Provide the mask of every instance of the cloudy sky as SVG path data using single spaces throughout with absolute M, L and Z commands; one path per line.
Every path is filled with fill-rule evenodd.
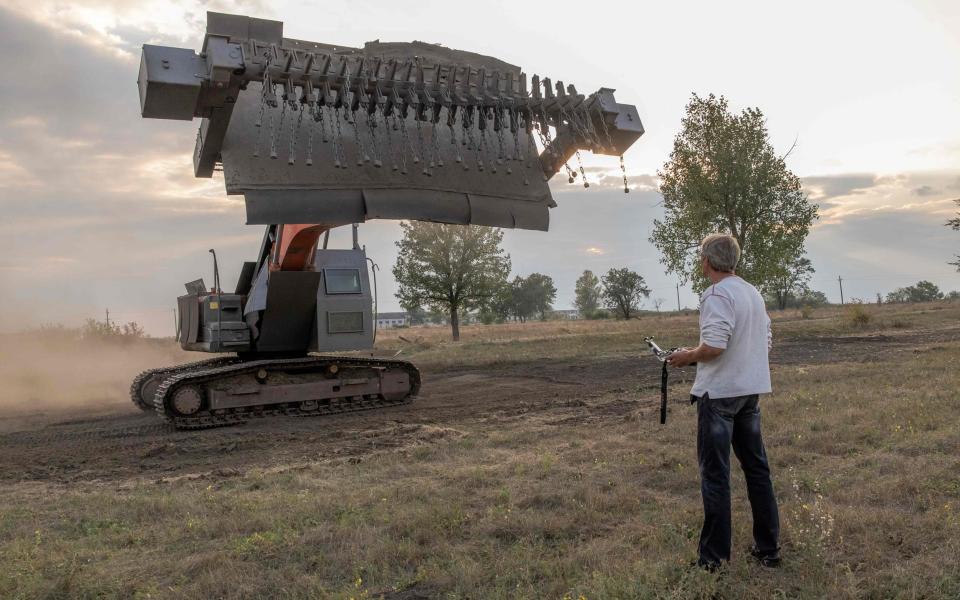
M 534 72 L 575 83 L 581 91 L 614 86 L 618 100 L 637 104 L 648 133 L 625 155 L 633 192 L 626 196 L 611 183 L 584 190 L 559 181 L 552 186 L 557 203 L 549 232 L 508 231 L 504 241 L 517 274 L 541 271 L 556 279 L 559 308 L 571 305 L 573 282 L 583 269 L 634 268 L 645 276 L 657 297 L 676 304 L 675 281 L 664 274 L 657 252 L 647 241 L 652 220 L 662 214 L 654 174 L 667 158 L 690 92 L 725 94 L 735 109 L 757 105 L 767 117 L 773 144 L 784 152 L 797 140 L 788 162 L 822 212 L 807 245 L 815 268 L 814 287 L 839 300 L 837 277 L 843 276 L 845 296 L 866 298 L 927 278 L 946 290 L 960 289 L 960 275 L 946 262 L 960 251 L 960 235 L 942 225 L 957 210 L 951 199 L 960 197 L 960 4 L 954 0 L 758 2 L 589 3 L 585 2 L 388 2 L 318 3 L 299 1 L 88 0 L 0 0 L 0 54 L 9 66 L 0 82 L 0 332 L 56 322 L 74 325 L 109 308 L 114 319 L 143 322 L 154 335 L 172 334 L 172 309 L 183 282 L 211 274 L 207 248 L 218 248 L 226 283 L 235 279 L 240 262 L 255 254 L 262 230 L 245 226 L 242 201 L 224 194 L 222 179 L 193 179 L 191 159 L 197 123 L 140 119 L 136 87 L 140 45 L 156 43 L 199 49 L 208 9 L 283 20 L 286 36 L 358 47 L 368 40 L 398 41 L 421 40 L 493 55 Z M 374 222 L 360 227 L 369 254 L 381 264 L 381 308 L 397 309 L 390 272 L 398 230 L 396 223 Z M 616 159 L 590 159 L 593 168 L 616 170 Z M 681 287 L 681 304 L 695 306 L 693 293 Z M 333 236 L 333 243 L 347 244 L 348 232 Z

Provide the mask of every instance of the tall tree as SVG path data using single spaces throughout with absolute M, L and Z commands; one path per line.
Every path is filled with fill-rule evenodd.
M 800 297 L 808 291 L 810 278 L 815 271 L 809 259 L 805 257 L 800 257 L 785 266 L 776 274 L 772 278 L 769 287 L 772 295 L 776 300 L 778 309 L 783 310 L 787 307 L 788 302 L 791 297 Z
M 525 286 L 525 279 L 517 274 L 510 283 L 508 294 L 508 304 L 511 315 L 523 324 L 535 311 L 533 300 L 528 296 Z
M 626 268 L 610 269 L 607 274 L 602 277 L 602 296 L 608 307 L 614 310 L 625 319 L 629 319 L 632 313 L 639 308 L 641 299 L 649 296 L 650 290 L 646 285 L 643 277 L 639 274 Z
M 459 341 L 459 317 L 461 312 L 483 306 L 505 281 L 510 269 L 510 258 L 500 247 L 503 235 L 500 230 L 481 226 L 460 226 L 416 221 L 401 223 L 403 238 L 397 242 L 398 256 L 393 272 L 399 287 L 397 296 L 403 306 L 425 306 L 432 310 L 449 314 L 453 340 Z
M 575 286 L 575 299 L 574 304 L 584 318 L 587 318 L 599 308 L 600 292 L 600 284 L 599 279 L 591 270 L 585 270 L 577 280 Z
M 947 221 L 946 225 L 950 227 L 956 231 L 960 231 L 960 212 L 958 212 L 958 216 L 954 218 Z M 956 266 L 958 271 L 960 271 L 960 254 L 956 255 L 957 261 L 955 262 L 947 263 Z M 953 200 L 960 207 L 960 198 Z
M 810 203 L 797 176 L 786 167 L 785 156 L 778 156 L 770 143 L 763 113 L 758 108 L 749 108 L 736 115 L 730 112 L 726 98 L 711 95 L 705 98 L 693 94 L 669 159 L 658 173 L 665 214 L 664 220 L 655 220 L 650 240 L 663 254 L 662 261 L 670 272 L 678 274 L 684 281 L 693 280 L 696 288 L 703 288 L 706 283 L 699 271 L 698 244 L 707 234 L 721 231 L 731 233 L 743 249 L 738 272 L 767 292 L 780 272 L 804 254 L 804 242 L 819 208 Z
M 539 314 L 541 319 L 545 319 L 546 312 L 552 309 L 551 303 L 555 300 L 556 290 L 551 277 L 538 273 L 533 273 L 527 277 L 516 276 L 511 283 L 509 293 L 509 304 L 511 313 L 522 322 L 535 315 Z
M 524 279 L 522 288 L 524 297 L 532 308 L 534 313 L 538 313 L 541 320 L 545 320 L 547 311 L 552 310 L 552 304 L 555 300 L 557 291 L 551 277 L 540 273 L 532 273 Z

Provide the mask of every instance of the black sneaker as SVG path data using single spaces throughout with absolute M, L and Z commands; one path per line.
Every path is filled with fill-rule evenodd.
M 772 553 L 760 553 L 755 547 L 751 547 L 749 552 L 752 558 L 761 566 L 769 568 L 779 568 L 781 565 L 781 558 L 779 554 L 779 548 Z

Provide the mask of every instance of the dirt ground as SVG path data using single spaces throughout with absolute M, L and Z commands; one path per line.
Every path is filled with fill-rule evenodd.
M 154 414 L 140 412 L 116 389 L 83 404 L 41 402 L 36 413 L 21 404 L 0 414 L 0 481 L 92 482 L 113 485 L 133 484 L 138 481 L 228 476 L 253 468 L 267 469 L 321 461 L 357 460 L 372 454 L 402 450 L 475 431 L 494 431 L 519 420 L 532 427 L 541 424 L 587 423 L 626 418 L 657 419 L 659 407 L 659 364 L 638 344 L 636 354 L 594 359 L 555 360 L 542 359 L 479 369 L 466 366 L 423 370 L 424 386 L 418 398 L 409 405 L 377 411 L 322 417 L 260 419 L 238 426 L 198 431 L 178 431 L 160 422 Z M 902 353 L 906 356 L 922 346 L 960 339 L 960 327 L 792 339 L 778 344 L 771 358 L 772 366 L 826 364 L 838 361 L 873 361 Z M 671 400 L 675 408 L 685 405 L 682 389 L 693 373 L 673 374 Z M 170 350 L 167 357 L 183 358 Z
M 129 403 L 127 385 L 144 368 L 197 360 L 167 340 L 92 341 L 57 332 L 0 338 L 0 598 L 382 598 L 391 600 L 493 598 L 960 598 L 960 522 L 956 508 L 960 492 L 960 379 L 960 303 L 925 305 L 869 307 L 870 322 L 858 325 L 843 308 L 822 308 L 809 320 L 791 311 L 774 314 L 773 395 L 764 399 L 764 427 L 781 514 L 785 567 L 774 574 L 745 560 L 750 518 L 741 473 L 733 473 L 735 558 L 719 577 L 691 569 L 701 517 L 695 450 L 696 413 L 686 401 L 693 369 L 672 372 L 668 424 L 658 424 L 660 367 L 641 340 L 651 334 L 665 347 L 696 341 L 696 315 L 662 315 L 624 322 L 538 323 L 464 327 L 464 341 L 453 345 L 439 327 L 381 332 L 377 355 L 406 358 L 423 370 L 422 392 L 412 405 L 336 416 L 257 419 L 236 427 L 178 432 Z

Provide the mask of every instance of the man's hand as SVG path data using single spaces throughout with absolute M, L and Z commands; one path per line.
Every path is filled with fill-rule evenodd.
M 681 348 L 669 355 L 666 360 L 669 365 L 677 368 L 687 366 L 694 363 L 705 362 L 711 361 L 721 355 L 724 350 L 701 343 L 698 347 L 693 349 Z
M 696 361 L 694 355 L 694 350 L 682 348 L 673 352 L 666 358 L 666 362 L 671 366 L 677 368 L 686 366 Z

